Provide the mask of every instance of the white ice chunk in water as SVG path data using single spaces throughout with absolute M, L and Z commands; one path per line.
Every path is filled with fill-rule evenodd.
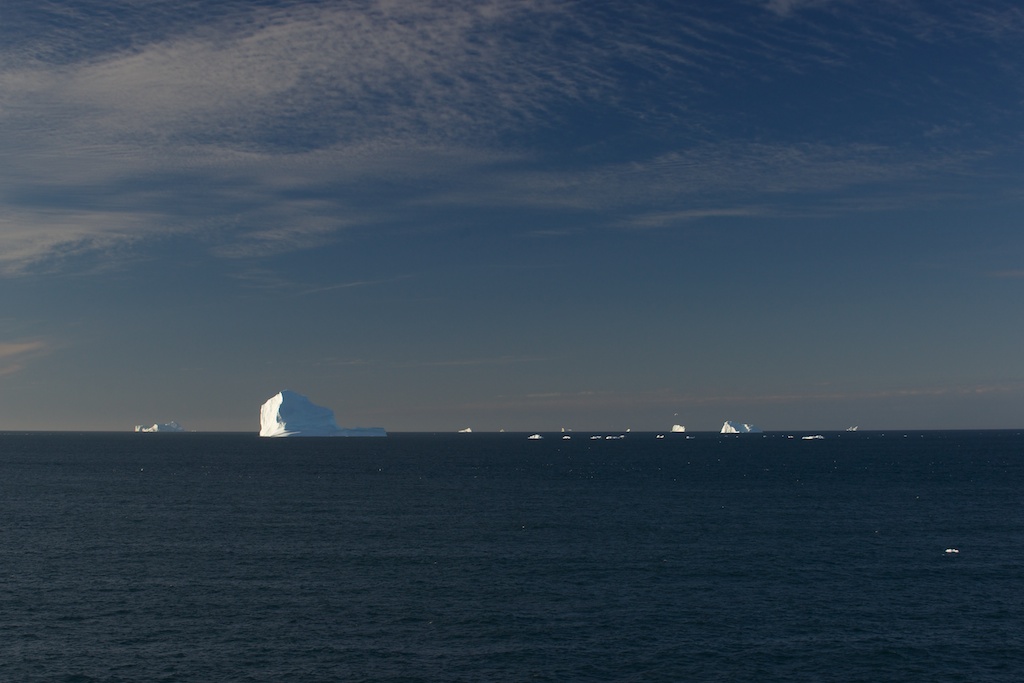
M 725 421 L 720 433 L 727 434 L 752 433 L 762 433 L 761 429 L 751 424 L 734 422 L 735 421 Z
M 136 425 L 134 429 L 135 432 L 144 433 L 167 432 L 184 432 L 185 430 L 181 425 L 174 421 L 166 423 L 156 423 L 151 426 Z
M 388 435 L 383 428 L 341 428 L 337 424 L 332 410 L 312 403 L 307 397 L 292 391 L 284 390 L 267 400 L 260 408 L 260 437 L 312 436 L 358 436 L 381 437 Z

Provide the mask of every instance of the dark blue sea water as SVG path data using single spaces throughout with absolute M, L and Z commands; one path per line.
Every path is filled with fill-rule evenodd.
M 856 433 L 806 441 L 781 434 L 730 436 L 629 434 L 622 440 L 526 439 L 524 435 L 393 435 L 385 439 L 260 439 L 252 435 L 0 433 L 0 680 L 29 681 L 1024 681 L 1024 436 L 1019 432 Z

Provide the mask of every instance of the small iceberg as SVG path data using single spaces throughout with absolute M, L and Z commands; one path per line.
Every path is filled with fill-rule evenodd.
M 457 434 L 458 433 L 472 433 L 472 429 L 469 427 L 466 428 L 458 430 Z
M 725 421 L 720 433 L 725 434 L 756 433 L 762 433 L 761 429 L 751 424 L 745 423 L 740 423 L 732 421 Z
M 803 441 L 804 440 L 817 440 L 824 439 L 824 436 L 820 434 L 816 434 L 818 435 L 810 435 L 801 437 Z
M 543 438 L 538 432 L 527 437 L 530 440 L 539 440 Z
M 948 555 L 958 554 L 960 553 L 959 549 L 955 548 L 949 548 L 945 549 L 944 553 Z
M 156 423 L 151 426 L 136 425 L 134 431 L 138 433 L 174 432 L 182 432 L 186 431 L 181 425 L 174 421 L 166 423 Z
M 673 424 L 671 428 L 671 433 L 684 433 L 686 430 L 685 426 L 678 424 Z

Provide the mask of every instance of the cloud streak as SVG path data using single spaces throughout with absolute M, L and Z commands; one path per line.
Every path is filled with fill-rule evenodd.
M 41 340 L 34 340 L 25 342 L 0 342 L 0 377 L 14 374 L 22 370 L 26 360 L 47 351 L 50 346 Z
M 0 359 L 5 359 L 17 356 L 20 356 L 43 350 L 47 346 L 41 341 L 32 341 L 28 342 L 14 342 L 0 343 Z
M 752 407 L 797 404 L 876 402 L 890 400 L 936 398 L 962 398 L 1024 394 L 1024 381 L 1008 381 L 1002 383 L 924 387 L 909 387 L 870 391 L 818 391 L 760 394 L 743 394 L 691 395 L 668 390 L 637 393 L 627 393 L 592 389 L 566 392 L 553 391 L 496 397 L 487 408 L 497 413 L 528 407 L 570 412 L 615 408 L 620 410 L 635 409 L 666 411 L 720 406 L 726 408 L 733 406 Z
M 484 206 L 613 214 L 606 225 L 654 226 L 717 216 L 760 215 L 771 203 L 858 187 L 884 188 L 979 172 L 992 147 L 916 149 L 854 140 L 733 139 L 718 131 L 717 114 L 700 107 L 709 80 L 735 88 L 752 62 L 777 63 L 781 72 L 840 68 L 851 56 L 833 47 L 823 27 L 812 51 L 789 28 L 791 22 L 814 22 L 803 9 L 846 18 L 853 11 L 848 3 L 774 0 L 755 13 L 641 4 L 534 2 L 396 3 L 380 1 L 358 5 L 291 2 L 259 7 L 247 2 L 191 3 L 187 12 L 129 3 L 115 11 L 85 14 L 62 2 L 15 6 L 0 56 L 0 146 L 6 161 L 0 180 L 0 268 L 10 276 L 69 255 L 106 250 L 170 234 L 216 235 L 208 243 L 218 256 L 251 259 L 328 244 L 347 231 L 409 224 L 424 207 L 449 210 Z M 670 151 L 604 155 L 592 139 L 552 152 L 547 144 L 580 115 L 605 117 L 628 134 L 669 137 Z M 949 35 L 925 12 L 897 2 L 874 25 L 851 28 L 879 45 L 908 39 L 895 20 L 907 17 L 915 40 L 941 42 Z M 960 14 L 978 37 L 999 42 L 1024 32 L 1019 10 L 996 3 Z M 782 18 L 765 24 L 764 13 Z

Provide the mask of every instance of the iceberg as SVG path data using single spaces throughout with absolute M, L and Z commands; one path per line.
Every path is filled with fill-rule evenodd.
M 686 431 L 685 426 L 677 424 L 673 424 L 671 428 L 671 433 L 682 433 Z
M 344 436 L 383 437 L 388 436 L 383 428 L 341 428 L 337 424 L 332 410 L 312 403 L 307 397 L 289 390 L 284 390 L 267 400 L 260 408 L 260 437 L 315 436 Z
M 740 423 L 726 420 L 721 429 L 722 434 L 758 433 L 762 433 L 761 429 L 751 424 L 744 423 Z
M 134 427 L 134 431 L 138 433 L 172 432 L 182 432 L 186 431 L 181 425 L 174 421 L 166 423 L 156 423 L 151 426 L 137 425 Z

